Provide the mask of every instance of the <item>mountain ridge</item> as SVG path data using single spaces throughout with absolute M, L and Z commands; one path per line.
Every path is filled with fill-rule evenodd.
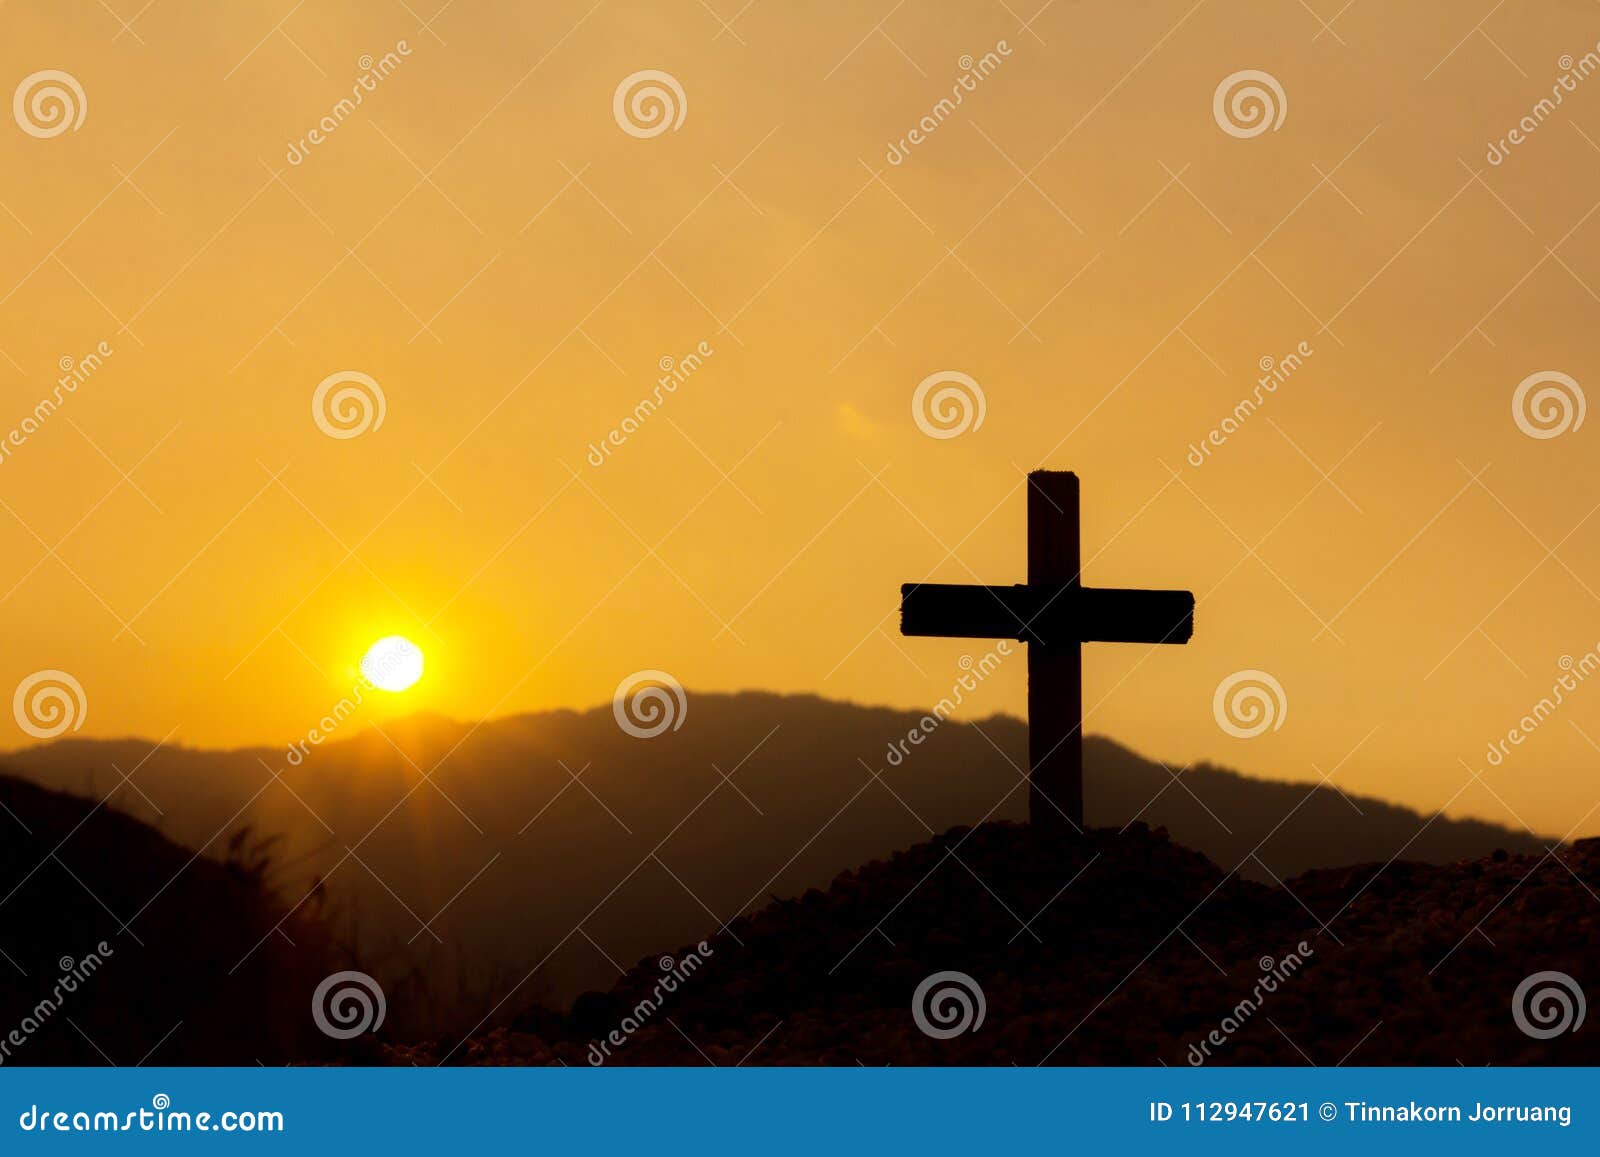
M 460 952 L 480 972 L 475 985 L 540 964 L 541 997 L 558 1003 L 611 982 L 616 961 L 720 925 L 769 900 L 827 884 L 843 868 L 872 861 L 958 825 L 1025 817 L 1026 727 L 1009 715 L 942 724 L 898 766 L 884 766 L 887 745 L 925 717 L 923 713 L 837 703 L 816 695 L 694 694 L 680 729 L 638 740 L 619 729 L 609 706 L 510 716 L 474 725 L 423 715 L 333 737 L 290 766 L 282 749 L 248 747 L 227 751 L 78 738 L 11 753 L 0 761 L 44 786 L 108 801 L 195 850 L 214 851 L 232 830 L 280 836 L 274 881 L 290 902 L 320 886 L 369 957 L 401 967 L 422 953 Z M 1175 839 L 1251 879 L 1287 879 L 1305 870 L 1397 856 L 1442 862 L 1478 857 L 1496 848 L 1540 854 L 1544 840 L 1482 821 L 1446 819 L 1317 785 L 1279 783 L 1205 765 L 1176 773 L 1100 736 L 1085 742 L 1087 821 L 1117 828 L 1136 820 L 1167 827 Z

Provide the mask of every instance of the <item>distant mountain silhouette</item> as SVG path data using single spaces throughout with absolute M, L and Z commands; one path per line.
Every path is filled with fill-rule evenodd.
M 586 994 L 565 1016 L 533 1009 L 510 1026 L 383 1051 L 392 1064 L 492 1064 L 1167 1065 L 1593 1064 L 1600 1060 L 1600 1037 L 1583 1026 L 1581 985 L 1600 952 L 1593 897 L 1600 882 L 1600 838 L 1535 857 L 1500 854 L 1447 867 L 1398 862 L 1314 871 L 1277 885 L 1243 880 L 1142 825 L 1054 837 L 1037 828 L 1003 823 L 955 830 L 839 876 L 831 886 L 735 920 L 721 935 L 643 959 L 605 993 Z
M 561 1005 L 583 990 L 609 988 L 624 961 L 707 933 L 739 915 L 827 883 L 841 870 L 885 856 L 959 824 L 1024 818 L 1025 725 L 1010 717 L 941 725 L 897 766 L 886 765 L 885 751 L 919 722 L 920 713 L 843 704 L 812 696 L 691 694 L 682 729 L 639 740 L 621 731 L 608 707 L 517 716 L 472 726 L 424 715 L 327 742 L 291 766 L 282 750 L 203 751 L 131 741 L 62 741 L 4 757 L 17 772 L 52 788 L 102 799 L 211 857 L 241 826 L 278 836 L 273 883 L 291 906 L 324 877 L 333 924 L 382 975 L 425 973 L 459 1005 L 503 1018 L 534 997 Z M 1485 855 L 1494 848 L 1540 854 L 1545 846 L 1531 835 L 1475 821 L 1451 821 L 1322 787 L 1269 782 L 1206 766 L 1174 775 L 1106 739 L 1090 737 L 1085 749 L 1087 819 L 1091 825 L 1120 827 L 1136 817 L 1247 877 L 1261 880 L 1390 856 L 1442 863 Z M 493 1007 L 520 980 L 513 998 Z
M 1479 858 L 1496 850 L 1540 856 L 1554 840 L 1481 820 L 1423 816 L 1416 811 L 1367 796 L 1351 796 L 1329 787 L 1264 780 L 1202 763 L 1179 776 L 1107 739 L 1086 738 L 1086 821 L 1089 826 L 1121 827 L 1134 818 L 1168 830 L 1173 840 L 1250 879 L 1277 882 L 1315 868 L 1337 867 L 1396 858 L 1438 864 Z
M 264 849 L 245 832 L 219 852 L 219 860 L 199 858 L 125 815 L 0 774 L 0 1028 L 0 1061 L 7 1065 L 268 1064 L 342 1055 L 316 1028 L 310 1014 L 312 993 L 339 959 L 309 908 L 289 916 L 261 883 Z

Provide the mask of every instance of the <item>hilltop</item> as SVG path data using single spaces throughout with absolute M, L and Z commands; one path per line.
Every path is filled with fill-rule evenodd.
M 292 765 L 281 750 L 211 751 L 130 741 L 67 740 L 15 753 L 6 762 L 45 787 L 80 793 L 152 824 L 177 843 L 217 859 L 242 825 L 276 838 L 272 882 L 291 905 L 321 882 L 331 923 L 382 972 L 427 974 L 462 1007 L 423 1031 L 469 1027 L 530 966 L 540 998 L 563 1006 L 582 991 L 610 986 L 619 962 L 696 936 L 712 925 L 828 883 L 842 868 L 879 859 L 958 824 L 1024 818 L 1027 727 L 1010 716 L 944 724 L 897 766 L 884 759 L 888 744 L 918 724 L 922 714 L 796 695 L 691 693 L 683 727 L 643 741 L 620 730 L 610 707 L 515 716 L 474 725 L 416 716 L 373 730 L 340 732 Z M 1485 855 L 1496 848 L 1539 854 L 1545 845 L 1531 834 L 1487 823 L 1432 816 L 1319 784 L 1276 782 L 1206 765 L 1178 772 L 1098 736 L 1085 740 L 1087 820 L 1117 829 L 1135 819 L 1167 828 L 1175 841 L 1250 879 L 1271 883 L 1309 870 L 1405 856 L 1439 864 Z
M 723 933 L 667 954 L 675 964 L 697 954 L 704 962 L 653 1010 L 639 1002 L 656 996 L 667 961 L 646 956 L 607 992 L 587 994 L 565 1015 L 531 1010 L 509 1028 L 387 1051 L 392 1063 L 591 1064 L 591 1046 L 622 1025 L 625 1039 L 603 1061 L 612 1064 L 1187 1064 L 1425 1064 L 1595 1063 L 1600 1057 L 1600 1034 L 1589 1028 L 1540 1041 L 1517 1029 L 1512 994 L 1529 974 L 1556 969 L 1592 983 L 1600 948 L 1600 840 L 1586 840 L 1539 857 L 1504 853 L 1444 866 L 1399 862 L 1308 872 L 1276 887 L 1238 878 L 1144 825 L 1061 840 L 1002 823 L 960 829 L 837 877 L 829 887 L 733 921 Z M 968 974 L 984 994 L 983 1024 L 946 1040 L 919 1030 L 911 1007 L 919 983 L 944 970 Z M 1197 1054 L 1214 1030 L 1225 1038 Z

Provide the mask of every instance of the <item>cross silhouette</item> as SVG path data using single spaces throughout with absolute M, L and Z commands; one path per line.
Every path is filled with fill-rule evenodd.
M 1194 596 L 1189 591 L 1094 588 L 1081 586 L 1079 481 L 1072 471 L 1032 471 L 1028 476 L 1028 583 L 1009 586 L 904 583 L 901 589 L 901 632 L 909 636 L 1013 638 L 1028 644 L 1028 679 L 1030 823 L 1043 826 L 1083 825 L 1081 644 L 1088 641 L 1186 644 L 1193 634 Z

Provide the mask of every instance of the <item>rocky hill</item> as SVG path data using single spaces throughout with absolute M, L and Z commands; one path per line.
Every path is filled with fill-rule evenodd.
M 898 764 L 885 753 L 923 719 L 922 713 L 866 707 L 806 695 L 692 694 L 683 727 L 646 741 L 624 733 L 608 705 L 585 712 L 560 711 L 490 720 L 476 727 L 425 715 L 335 737 L 294 763 L 280 750 L 209 751 L 131 741 L 65 740 L 15 753 L 6 760 L 41 785 L 107 802 L 212 858 L 243 824 L 276 837 L 274 882 L 292 904 L 322 881 L 333 926 L 387 974 L 426 974 L 436 992 L 454 992 L 447 1009 L 394 1000 L 394 1017 L 435 1021 L 424 1032 L 467 1028 L 536 962 L 541 996 L 563 1006 L 583 991 L 609 985 L 620 962 L 697 935 L 712 910 L 719 922 L 828 883 L 841 869 L 888 855 L 957 824 L 1020 819 L 1026 814 L 1027 727 L 1009 716 L 943 724 Z M 1206 765 L 1178 772 L 1098 736 L 1085 741 L 1087 819 L 1117 829 L 1135 819 L 1168 829 L 1174 840 L 1266 884 L 1317 868 L 1405 856 L 1436 864 L 1485 855 L 1496 847 L 1537 854 L 1545 846 L 1533 835 L 1478 821 L 1430 815 L 1315 783 L 1276 782 Z
M 1540 856 L 1504 853 L 1443 866 L 1401 862 L 1307 872 L 1278 886 L 1240 879 L 1143 824 L 1060 840 L 1012 823 L 952 831 L 730 924 L 723 934 L 638 963 L 607 992 L 586 994 L 564 1015 L 531 1009 L 509 1028 L 388 1050 L 392 1063 L 548 1064 L 1257 1064 L 1593 1064 L 1600 1060 L 1600 1032 L 1578 1021 L 1582 984 L 1600 985 L 1600 840 L 1585 840 Z M 1565 972 L 1567 981 L 1532 975 Z

